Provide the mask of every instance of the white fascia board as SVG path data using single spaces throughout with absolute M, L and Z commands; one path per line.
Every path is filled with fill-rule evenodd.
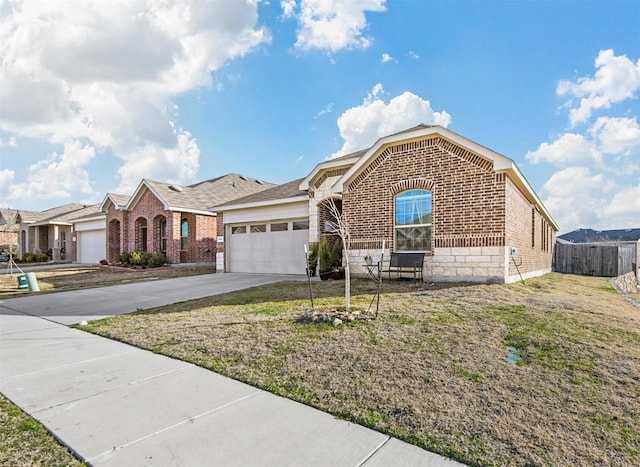
M 98 210 L 106 213 L 107 205 L 108 202 L 111 202 L 114 206 L 116 210 L 123 210 L 127 207 L 126 206 L 122 206 L 117 204 L 116 200 L 111 197 L 111 194 L 108 193 L 100 205 Z
M 348 158 L 330 159 L 330 160 L 319 163 L 305 179 L 301 183 L 299 187 L 301 191 L 306 191 L 309 189 L 310 183 L 320 172 L 334 168 L 352 165 L 357 162 L 360 158 L 355 156 Z
M 46 221 L 36 222 L 31 225 L 36 226 L 42 226 L 55 225 L 70 226 L 74 225 L 72 223 L 64 221 L 58 221 L 53 220 L 49 221 Z
M 215 214 L 210 211 L 206 210 L 201 210 L 186 208 L 170 206 L 164 205 L 164 209 L 168 211 L 178 212 L 185 213 L 190 213 L 209 216 L 215 216 Z
M 89 222 L 99 220 L 105 220 L 106 218 L 106 214 L 97 214 L 97 215 L 89 217 L 78 218 L 76 219 L 72 219 L 68 222 L 70 222 L 73 224 L 77 224 L 85 222 Z
M 531 187 L 526 179 L 515 164 L 514 162 L 511 168 L 503 170 L 496 170 L 496 172 L 506 172 L 510 177 L 523 192 L 525 195 L 529 195 L 532 202 L 538 206 L 547 220 L 558 233 L 560 228 L 553 218 L 535 192 Z
M 103 212 L 106 212 L 107 206 L 107 202 L 109 201 L 116 206 L 117 206 L 113 199 L 112 200 L 109 194 L 107 194 L 103 200 L 99 207 L 99 210 Z
M 285 198 L 273 200 L 261 201 L 250 203 L 231 205 L 222 206 L 222 207 L 215 206 L 209 209 L 212 212 L 222 212 L 236 210 L 270 206 L 274 206 L 282 204 L 287 204 L 301 202 L 308 202 L 308 196 L 299 196 L 295 197 Z
M 141 191 L 143 187 L 150 189 L 150 187 L 149 187 L 144 179 L 142 179 L 138 186 L 134 191 L 128 202 L 124 207 L 125 210 L 131 210 L 131 209 L 137 202 L 137 198 L 141 195 Z

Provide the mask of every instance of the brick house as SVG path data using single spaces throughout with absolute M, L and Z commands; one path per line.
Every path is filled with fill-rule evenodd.
M 380 139 L 368 149 L 320 163 L 298 184 L 291 182 L 281 200 L 250 196 L 222 205 L 214 205 L 211 209 L 218 214 L 218 231 L 224 237 L 218 246 L 218 267 L 230 272 L 281 272 L 268 260 L 273 250 L 283 255 L 283 250 L 272 246 L 279 236 L 293 235 L 293 222 L 308 222 L 307 243 L 313 243 L 326 234 L 327 198 L 336 199 L 350 228 L 351 240 L 350 262 L 355 273 L 364 273 L 363 257 L 368 254 L 378 261 L 384 241 L 386 258 L 392 251 L 416 251 L 425 253 L 425 277 L 429 280 L 493 282 L 506 283 L 543 274 L 551 270 L 553 247 L 558 226 L 512 160 L 440 126 L 421 125 Z M 290 245 L 287 255 L 291 263 L 281 270 L 304 274 L 304 258 L 300 241 L 297 237 Z M 257 258 L 252 262 L 234 260 L 239 256 Z
M 188 186 L 184 186 L 144 179 L 131 196 L 108 194 L 101 205 L 100 210 L 106 214 L 106 260 L 116 263 L 121 252 L 145 251 L 165 254 L 170 263 L 214 263 L 216 256 L 216 239 L 217 235 L 216 214 L 206 209 L 213 204 L 222 203 L 270 188 L 273 184 L 235 174 L 230 174 Z

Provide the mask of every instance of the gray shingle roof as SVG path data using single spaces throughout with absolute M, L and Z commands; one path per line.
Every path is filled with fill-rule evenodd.
M 112 200 L 114 202 L 120 207 L 123 207 L 127 205 L 131 197 L 130 195 L 126 195 L 113 193 L 109 193 L 109 196 Z
M 574 243 L 602 243 L 609 242 L 632 241 L 640 241 L 640 228 L 636 228 L 609 230 L 604 230 L 582 229 L 583 228 L 558 236 L 559 239 Z
M 68 223 L 68 220 L 73 218 L 76 212 L 86 207 L 86 205 L 74 203 L 71 203 L 39 212 L 34 224 L 37 225 L 43 225 L 59 223 Z
M 145 179 L 142 183 L 147 186 L 171 209 L 176 210 L 207 211 L 210 206 L 220 204 L 265 190 L 275 186 L 274 184 L 236 174 L 229 174 L 224 176 L 183 187 L 172 184 Z
M 214 211 L 226 206 L 235 205 L 256 203 L 289 198 L 298 197 L 308 197 L 308 193 L 299 189 L 300 184 L 304 178 L 300 178 L 284 184 L 275 186 L 259 192 L 229 201 L 209 208 Z
M 90 205 L 84 208 L 69 214 L 65 216 L 70 223 L 81 220 L 95 217 L 100 215 L 105 216 L 106 214 L 99 210 L 101 204 L 99 202 L 98 204 Z

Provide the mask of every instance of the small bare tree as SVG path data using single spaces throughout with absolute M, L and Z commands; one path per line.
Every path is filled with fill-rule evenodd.
M 351 286 L 349 250 L 350 252 L 350 240 L 351 238 L 349 226 L 341 211 L 336 204 L 334 197 L 328 197 L 324 202 L 332 219 L 329 223 L 332 233 L 337 234 L 342 242 L 343 250 L 343 256 L 345 260 L 344 270 L 345 274 L 345 311 L 350 312 L 350 290 Z
M 14 255 L 18 253 L 19 231 L 19 225 L 17 222 L 18 210 L 13 211 L 8 209 L 6 210 L 7 216 L 2 218 L 2 223 L 5 227 L 5 231 L 8 232 L 10 238 L 15 238 L 15 244 L 10 240 L 8 251 L 8 268 L 7 273 L 13 275 L 13 271 L 14 267 L 23 274 L 23 272 L 15 262 Z

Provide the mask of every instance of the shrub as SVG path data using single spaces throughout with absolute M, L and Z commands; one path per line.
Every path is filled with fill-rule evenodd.
M 319 248 L 319 252 L 320 270 L 330 270 L 332 262 L 331 254 L 326 237 L 322 236 L 320 240 Z
M 126 265 L 130 263 L 131 257 L 131 253 L 125 251 L 121 253 L 120 254 L 118 258 L 118 262 L 124 265 Z
M 47 262 L 48 260 L 48 256 L 44 253 L 25 253 L 23 256 L 23 261 L 28 262 Z
M 152 253 L 147 262 L 147 266 L 151 268 L 157 267 L 161 267 L 167 263 L 167 259 L 165 255 L 161 253 Z
M 168 262 L 166 257 L 164 254 L 139 251 L 135 251 L 130 253 L 124 252 L 119 255 L 119 262 L 124 265 L 131 266 L 135 266 L 144 268 L 148 267 L 153 268 L 162 266 Z
M 342 264 L 342 256 L 343 250 L 342 243 L 340 239 L 338 239 L 334 244 L 332 249 L 331 252 L 331 262 L 332 266 L 334 265 L 338 265 L 338 266 Z

